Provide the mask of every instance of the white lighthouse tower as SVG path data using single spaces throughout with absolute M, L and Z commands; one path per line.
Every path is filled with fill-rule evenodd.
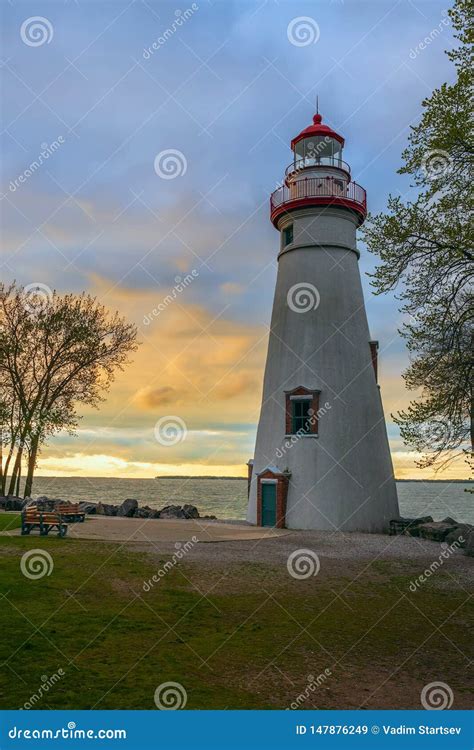
M 285 172 L 284 184 L 271 195 L 271 220 L 280 235 L 279 263 L 254 460 L 249 462 L 249 490 L 248 521 L 255 524 L 290 528 L 377 532 L 386 531 L 390 520 L 399 516 L 396 488 L 377 378 L 377 342 L 370 339 L 359 270 L 356 231 L 366 217 L 366 191 L 352 180 L 349 165 L 342 160 L 343 137 L 322 123 L 322 116 L 316 113 L 312 124 L 291 141 L 294 159 Z

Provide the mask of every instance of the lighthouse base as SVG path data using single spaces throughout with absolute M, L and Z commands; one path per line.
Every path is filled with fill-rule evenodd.
M 272 475 L 267 469 L 251 480 L 247 521 L 256 525 L 272 525 L 276 527 L 299 530 L 352 531 L 375 533 L 388 533 L 390 521 L 399 518 L 399 513 L 396 487 L 391 471 L 385 482 L 378 484 L 366 481 L 363 492 L 355 480 L 344 476 L 345 472 L 337 469 L 339 475 L 316 480 L 310 487 L 307 470 L 298 478 L 298 470 L 294 466 L 292 471 L 275 473 L 279 504 L 274 523 L 265 524 L 265 510 L 262 506 L 262 497 L 266 497 L 264 484 Z

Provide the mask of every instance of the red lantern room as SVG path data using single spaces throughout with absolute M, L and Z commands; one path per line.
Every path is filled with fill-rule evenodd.
M 286 168 L 284 184 L 271 195 L 271 220 L 277 229 L 280 217 L 295 209 L 325 205 L 338 206 L 356 213 L 360 226 L 366 217 L 366 190 L 351 180 L 350 166 L 342 159 L 344 138 L 322 122 L 322 116 L 318 113 L 313 116 L 313 123 L 298 134 L 291 142 L 293 153 L 293 162 Z
M 344 143 L 344 138 L 327 126 L 322 124 L 322 117 L 319 113 L 313 116 L 313 124 L 305 129 L 291 141 L 291 147 L 294 153 L 295 161 L 295 165 L 303 160 L 315 162 L 319 160 L 319 163 L 324 162 L 331 164 L 339 164 L 341 160 L 341 156 Z

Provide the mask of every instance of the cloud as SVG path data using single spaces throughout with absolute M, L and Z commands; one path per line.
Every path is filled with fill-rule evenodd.
M 181 392 L 170 386 L 163 386 L 155 389 L 145 387 L 137 392 L 134 397 L 134 401 L 138 407 L 147 410 L 154 409 L 161 406 L 171 405 L 178 406 L 191 403 L 195 395 L 188 389 L 181 391 Z M 244 394 L 252 394 L 259 391 L 260 384 L 255 376 L 244 372 L 240 373 L 231 374 L 213 388 L 213 396 L 218 400 L 228 400 Z
M 244 286 L 238 283 L 232 282 L 226 282 L 220 285 L 220 290 L 226 294 L 240 294 L 245 288 Z
M 241 373 L 232 374 L 221 383 L 217 385 L 214 392 L 217 398 L 230 399 L 243 394 L 255 393 L 256 391 L 260 393 L 261 387 L 261 383 L 255 376 L 245 372 Z
M 151 478 L 164 475 L 189 476 L 193 475 L 232 476 L 245 477 L 247 468 L 242 464 L 211 464 L 199 462 L 187 462 L 168 464 L 154 462 L 132 461 L 127 461 L 108 454 L 97 454 L 89 455 L 78 452 L 64 457 L 48 457 L 43 459 L 36 475 L 45 477 L 52 476 L 64 477 L 71 476 L 104 477 L 114 478 L 118 476 L 132 478 Z
M 169 386 L 163 386 L 155 389 L 147 388 L 140 389 L 135 395 L 134 398 L 135 403 L 141 408 L 147 409 L 169 404 L 173 403 L 177 404 L 179 400 L 178 394 L 175 389 Z

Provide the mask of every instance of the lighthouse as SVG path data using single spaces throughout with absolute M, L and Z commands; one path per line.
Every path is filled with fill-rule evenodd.
M 352 180 L 350 167 L 343 159 L 344 138 L 326 125 L 318 112 L 312 123 L 291 141 L 293 157 L 280 187 L 270 196 L 270 219 L 279 233 L 278 269 L 254 458 L 249 461 L 249 496 L 247 520 L 253 524 L 288 528 L 374 532 L 386 532 L 390 520 L 399 516 L 397 495 L 377 374 L 378 343 L 370 338 L 359 269 L 356 231 L 367 215 L 366 190 Z

